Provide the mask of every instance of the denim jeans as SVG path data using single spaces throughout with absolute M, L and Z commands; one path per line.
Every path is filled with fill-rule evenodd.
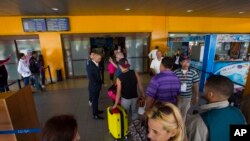
M 128 99 L 122 98 L 121 99 L 121 105 L 127 110 L 129 118 L 130 116 L 132 120 L 134 120 L 138 118 L 137 102 L 137 98 Z M 130 112 L 131 109 L 131 114 Z
M 24 84 L 25 86 L 29 85 L 30 77 L 24 77 L 23 80 L 24 80 Z
M 38 90 L 42 90 L 42 88 L 40 82 L 40 74 L 33 74 L 33 77 L 32 75 L 35 85 L 36 89 Z

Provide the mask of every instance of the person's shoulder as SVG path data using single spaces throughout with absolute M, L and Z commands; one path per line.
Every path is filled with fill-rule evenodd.
M 175 74 L 181 73 L 181 69 L 179 68 L 173 71 Z

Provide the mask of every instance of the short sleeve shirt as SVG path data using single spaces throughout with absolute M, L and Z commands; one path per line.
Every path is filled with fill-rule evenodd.
M 199 82 L 200 80 L 199 75 L 194 69 L 190 69 L 184 74 L 182 70 L 180 69 L 178 69 L 174 71 L 177 77 L 180 79 L 181 83 L 182 84 L 186 83 L 186 92 L 181 92 L 181 94 L 180 95 L 184 97 L 192 97 L 192 90 L 193 84 Z

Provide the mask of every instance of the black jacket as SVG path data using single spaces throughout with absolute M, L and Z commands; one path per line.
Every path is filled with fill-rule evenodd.
M 36 58 L 32 57 L 31 57 L 29 61 L 30 65 L 29 67 L 32 74 L 35 74 L 40 73 L 40 67 L 39 63 Z
M 5 67 L 5 65 L 1 65 L 0 68 L 0 85 L 6 85 L 7 83 L 8 77 L 8 73 Z
M 93 61 L 89 60 L 88 64 L 87 65 L 87 70 L 89 81 L 89 85 L 88 87 L 91 92 L 96 92 L 101 90 L 102 82 L 100 72 L 99 66 L 98 68 Z

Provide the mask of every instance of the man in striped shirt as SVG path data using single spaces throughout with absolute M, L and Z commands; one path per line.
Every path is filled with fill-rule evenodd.
M 170 102 L 174 104 L 178 103 L 177 102 L 177 95 L 181 94 L 180 93 L 180 81 L 176 75 L 171 70 L 173 66 L 174 61 L 173 60 L 171 57 L 164 57 L 162 60 L 160 67 L 160 73 L 155 75 L 151 80 L 149 85 L 147 88 L 146 92 L 147 96 L 146 101 L 146 111 L 151 108 L 151 107 L 155 101 L 166 102 Z
M 191 106 L 191 100 L 194 105 L 198 103 L 199 99 L 199 81 L 200 81 L 198 73 L 193 69 L 189 68 L 190 64 L 190 59 L 187 57 L 183 57 L 179 59 L 182 67 L 174 71 L 178 78 L 180 79 L 181 83 L 181 92 L 179 97 L 178 95 L 178 101 L 177 105 L 181 112 L 183 117 L 184 121 L 186 120 L 186 116 L 188 111 Z

